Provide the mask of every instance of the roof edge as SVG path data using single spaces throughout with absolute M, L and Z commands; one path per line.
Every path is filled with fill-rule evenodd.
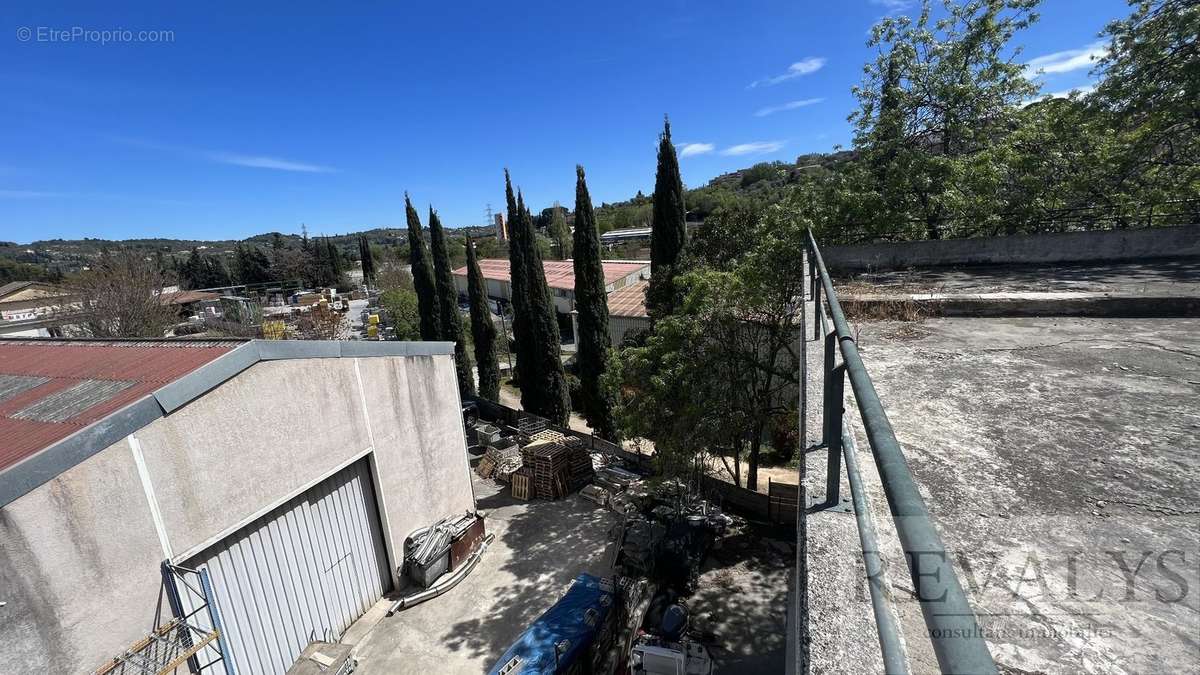
M 4 507 L 129 435 L 157 420 L 167 416 L 261 361 L 336 358 L 407 357 L 450 355 L 454 353 L 454 342 L 343 341 L 297 341 L 249 340 L 178 379 L 37 452 L 0 473 L 0 508 Z

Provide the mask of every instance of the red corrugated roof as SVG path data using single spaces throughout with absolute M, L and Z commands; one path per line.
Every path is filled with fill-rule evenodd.
M 19 392 L 0 401 L 0 472 L 7 468 L 226 353 L 242 343 L 237 341 L 84 341 L 27 340 L 0 340 L 0 375 L 47 378 L 45 382 Z M 90 400 L 63 422 L 49 422 L 12 417 L 30 406 L 52 395 L 89 380 L 128 381 L 129 386 L 97 402 Z
M 648 280 L 640 280 L 623 288 L 614 291 L 608 295 L 608 307 L 610 316 L 633 317 L 648 317 L 645 304 L 645 292 L 648 286 Z
M 542 261 L 548 287 L 566 290 L 574 290 L 574 270 L 572 261 Z M 602 262 L 606 284 L 610 284 L 648 267 L 650 263 Z M 480 259 L 479 264 L 484 278 L 506 282 L 510 280 L 510 262 L 506 259 Z M 455 276 L 467 276 L 467 269 L 465 266 L 454 271 Z

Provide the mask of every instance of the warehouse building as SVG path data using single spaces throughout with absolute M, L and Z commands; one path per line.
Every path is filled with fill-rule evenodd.
M 191 641 L 210 641 L 191 666 L 215 665 L 203 672 L 278 673 L 287 669 L 311 639 L 336 639 L 383 594 L 403 584 L 398 572 L 407 534 L 446 515 L 474 511 L 451 343 L 156 340 L 126 341 L 0 340 L 0 660 L 4 672 L 92 673 L 141 640 L 173 640 L 175 632 L 151 633 L 164 619 L 190 614 Z
M 552 294 L 557 312 L 566 316 L 575 309 L 574 294 L 574 261 L 562 261 L 544 261 L 543 266 L 547 284 Z M 650 274 L 650 263 L 646 261 L 602 261 L 606 290 L 610 293 L 636 283 Z M 512 298 L 511 287 L 510 262 L 506 259 L 479 259 L 480 269 L 486 285 L 489 298 L 509 302 Z M 466 266 L 454 271 L 456 285 L 460 295 L 466 295 L 468 291 Z
M 649 280 L 641 280 L 608 294 L 609 328 L 611 344 L 615 347 L 620 347 L 626 338 L 648 331 L 651 325 L 645 302 L 645 294 L 649 284 Z

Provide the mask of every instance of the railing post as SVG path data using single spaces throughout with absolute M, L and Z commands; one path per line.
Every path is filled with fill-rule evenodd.
M 831 426 L 833 413 L 831 405 L 830 390 L 833 385 L 837 344 L 837 332 L 831 332 L 825 336 L 823 355 L 823 391 L 822 432 L 821 443 L 822 447 L 828 447 L 832 437 L 840 437 L 839 427 Z M 841 397 L 834 402 L 837 408 L 841 410 Z M 839 411 L 838 420 L 842 419 Z
M 813 314 L 814 332 L 814 340 L 820 339 L 821 334 L 821 316 L 822 312 L 821 297 L 821 286 L 817 279 L 814 279 L 812 292 L 814 308 Z
M 840 431 L 842 427 L 844 411 L 844 386 L 846 369 L 844 364 L 827 370 L 823 395 L 824 446 L 827 453 L 826 493 L 823 500 L 810 510 L 817 511 L 829 509 L 841 506 L 840 490 L 842 451 L 843 446 Z

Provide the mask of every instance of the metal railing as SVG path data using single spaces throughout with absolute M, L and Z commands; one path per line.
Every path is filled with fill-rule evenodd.
M 828 454 L 825 497 L 807 507 L 806 513 L 842 507 L 844 500 L 840 497 L 841 465 L 844 457 L 885 670 L 889 673 L 909 673 L 908 662 L 900 629 L 890 609 L 883 579 L 883 561 L 874 526 L 868 515 L 867 499 L 859 469 L 854 438 L 844 421 L 844 382 L 847 377 L 868 440 L 933 649 L 943 674 L 992 674 L 998 672 L 965 593 L 913 477 L 878 394 L 865 367 L 813 235 L 809 231 L 806 243 L 812 295 L 814 301 L 813 340 L 824 338 L 822 442 L 808 449 L 825 448 Z M 802 444 L 807 445 L 805 415 L 807 404 L 807 372 L 802 372 L 801 402 Z

